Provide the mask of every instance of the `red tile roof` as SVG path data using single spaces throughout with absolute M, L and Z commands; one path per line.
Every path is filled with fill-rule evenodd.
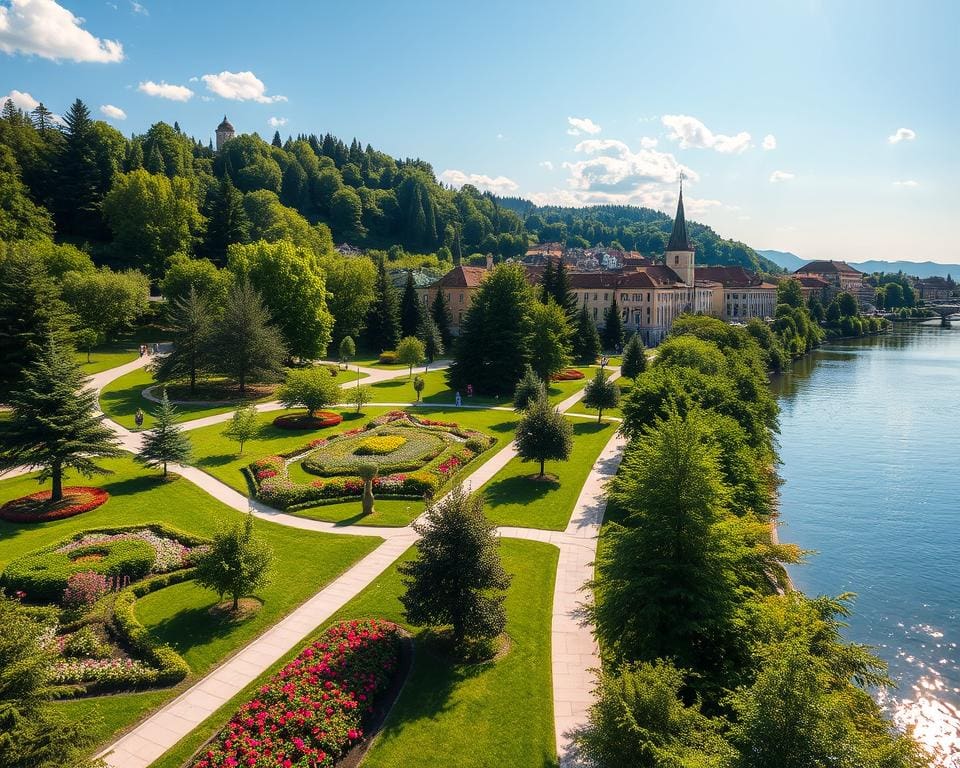
M 456 266 L 440 278 L 432 287 L 453 288 L 473 288 L 478 287 L 487 273 L 486 269 L 482 267 L 462 266 Z
M 864 274 L 843 261 L 825 260 L 819 260 L 810 262 L 796 271 L 795 274 L 835 274 L 839 273 L 860 274 Z
M 829 286 L 831 284 L 822 279 L 811 275 L 802 275 L 796 274 L 791 277 L 798 281 L 803 287 L 810 288 L 824 288 Z
M 742 288 L 762 285 L 762 280 L 758 275 L 747 270 L 741 266 L 704 266 L 695 268 L 696 279 L 718 282 L 727 287 L 733 287 Z

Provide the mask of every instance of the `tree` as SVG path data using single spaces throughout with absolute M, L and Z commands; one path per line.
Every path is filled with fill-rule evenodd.
M 377 477 L 378 471 L 377 465 L 369 463 L 364 463 L 357 466 L 357 474 L 364 482 L 362 501 L 362 514 L 365 516 L 372 514 L 375 510 L 374 504 L 373 481 Z
M 286 380 L 277 390 L 277 399 L 286 407 L 291 408 L 299 405 L 307 408 L 307 416 L 312 416 L 318 411 L 338 402 L 342 393 L 339 385 L 326 366 L 291 370 L 288 374 Z
M 152 174 L 145 170 L 136 170 L 129 173 L 119 175 L 103 202 L 103 215 L 114 235 L 113 247 L 121 258 L 143 267 L 150 277 L 156 279 L 162 278 L 171 257 L 176 253 L 190 253 L 203 227 L 203 219 L 200 214 L 189 181 L 182 177 L 169 178 L 162 174 Z
M 792 278 L 788 278 L 779 281 L 777 288 L 777 303 L 782 303 L 794 308 L 799 308 L 803 306 L 803 299 L 802 286 L 799 280 Z
M 274 147 L 278 148 L 282 148 L 283 144 L 278 130 L 276 130 L 273 137 L 271 144 Z
M 83 327 L 92 329 L 106 341 L 112 341 L 131 330 L 139 319 L 147 312 L 149 305 L 149 282 L 146 276 L 135 270 L 116 272 L 104 268 L 95 271 L 67 272 L 62 281 L 62 296 Z
M 228 268 L 240 280 L 246 279 L 255 285 L 282 335 L 289 354 L 300 359 L 316 359 L 324 356 L 332 337 L 333 320 L 326 303 L 327 292 L 324 273 L 317 263 L 312 252 L 286 241 L 270 242 L 260 241 L 247 245 L 235 244 L 228 248 Z
M 269 582 L 269 573 L 273 555 L 272 550 L 253 530 L 253 516 L 251 511 L 242 522 L 238 521 L 230 528 L 221 530 L 215 535 L 210 548 L 198 557 L 195 578 L 198 584 L 217 592 L 221 599 L 228 594 L 232 599 L 232 611 L 238 611 L 240 597 L 253 592 Z
M 88 719 L 68 717 L 51 700 L 53 696 L 49 680 L 55 661 L 55 644 L 50 642 L 51 628 L 48 620 L 0 592 L 0 717 L 0 764 L 6 768 L 89 768 L 91 763 L 84 757 L 92 742 Z
M 819 323 L 823 322 L 825 318 L 825 310 L 821 301 L 815 294 L 811 293 L 811 294 L 807 302 L 807 306 L 812 319 Z
M 420 325 L 417 332 L 417 337 L 424 343 L 424 349 L 427 361 L 431 363 L 437 358 L 444 353 L 445 348 L 440 334 L 430 313 L 424 310 L 421 317 Z
M 346 390 L 346 401 L 356 406 L 356 412 L 360 413 L 364 405 L 368 404 L 372 401 L 373 395 L 372 391 L 369 385 L 363 385 L 358 382 L 356 385 Z
M 425 361 L 426 357 L 425 347 L 423 342 L 414 336 L 409 336 L 401 339 L 397 347 L 397 362 L 409 366 L 409 377 L 412 377 L 412 370 L 414 366 L 419 366 Z
M 827 307 L 826 316 L 826 320 L 829 324 L 834 325 L 840 322 L 842 314 L 840 307 L 835 298 Z
M 23 240 L 33 240 L 52 237 L 53 231 L 53 223 L 49 212 L 32 201 L 27 186 L 22 182 L 20 168 L 12 150 L 0 143 L 0 240 L 6 241 Z
M 111 474 L 94 462 L 94 458 L 118 456 L 122 453 L 111 430 L 103 425 L 97 402 L 97 393 L 86 386 L 88 380 L 84 378 L 70 348 L 62 346 L 51 340 L 35 362 L 23 371 L 21 380 L 7 400 L 14 411 L 4 431 L 0 454 L 0 470 L 20 466 L 40 469 L 39 482 L 52 481 L 51 502 L 56 503 L 63 499 L 62 481 L 64 470 L 73 469 L 88 477 L 97 474 Z
M 452 340 L 451 326 L 452 322 L 452 317 L 448 303 L 442 290 L 438 289 L 430 308 L 430 314 L 440 334 L 443 344 L 445 348 L 450 348 Z
M 572 447 L 572 429 L 570 424 L 560 412 L 550 404 L 546 397 L 541 397 L 529 404 L 517 427 L 515 441 L 518 456 L 524 461 L 539 461 L 539 478 L 545 477 L 545 460 L 562 461 L 568 460 Z
M 544 381 L 535 373 L 530 365 L 526 365 L 523 376 L 517 384 L 514 393 L 514 411 L 521 412 L 527 409 L 530 404 L 546 397 L 547 393 Z
M 406 592 L 401 596 L 405 619 L 414 625 L 452 625 L 453 646 L 461 651 L 468 639 L 489 640 L 498 636 L 505 628 L 504 593 L 512 579 L 503 569 L 499 553 L 499 541 L 493 524 L 483 515 L 483 495 L 467 493 L 461 485 L 456 485 L 442 501 L 428 507 L 423 521 L 414 523 L 414 528 L 421 537 L 417 543 L 417 557 L 399 566 Z
M 573 739 L 578 756 L 596 768 L 620 768 L 628 765 L 637 768 L 664 768 L 671 765 L 680 768 L 727 768 L 735 752 L 719 733 L 719 723 L 702 714 L 698 704 L 687 706 L 683 703 L 684 674 L 669 662 L 658 660 L 652 663 L 644 662 L 625 664 L 614 670 L 601 671 L 595 703 L 590 707 L 588 724 L 574 733 Z
M 859 308 L 857 300 L 853 295 L 847 292 L 841 292 L 836 298 L 840 311 L 842 317 L 856 317 L 859 313 Z
M 212 365 L 215 357 L 214 351 L 211 347 L 211 341 L 214 331 L 214 312 L 209 302 L 200 296 L 195 288 L 191 285 L 185 297 L 176 299 L 172 302 L 169 313 L 169 323 L 173 334 L 174 344 L 172 350 L 155 364 L 155 375 L 159 381 L 168 381 L 183 377 L 189 378 L 189 390 L 192 397 L 195 391 L 198 374 Z
M 478 393 L 505 395 L 522 375 L 526 365 L 531 362 L 531 311 L 535 298 L 522 267 L 516 264 L 502 264 L 486 276 L 477 290 L 465 315 L 452 364 L 446 373 L 451 389 L 461 390 L 471 383 Z
M 241 406 L 234 411 L 227 426 L 221 434 L 225 437 L 239 443 L 239 455 L 243 454 L 244 444 L 255 437 L 259 429 L 257 422 L 257 411 L 253 405 L 248 404 Z
M 367 341 L 371 348 L 380 351 L 396 349 L 400 336 L 399 300 L 386 268 L 385 258 L 379 258 L 376 263 L 377 272 L 373 299 L 366 317 L 366 333 Z
M 579 364 L 594 364 L 601 351 L 601 342 L 595 323 L 589 314 L 585 303 L 577 315 L 576 329 L 572 338 L 572 346 L 573 356 Z
M 577 298 L 575 293 L 571 289 L 569 276 L 565 264 L 561 258 L 557 263 L 551 286 L 550 295 L 554 300 L 563 310 L 566 316 L 571 322 L 577 310 Z
M 136 458 L 149 468 L 161 466 L 164 479 L 168 474 L 168 463 L 188 464 L 192 454 L 191 442 L 176 421 L 176 410 L 168 398 L 166 387 L 164 387 L 160 404 L 154 415 L 156 424 L 143 435 L 141 447 Z
M 401 323 L 401 332 L 404 337 L 415 336 L 420 328 L 425 311 L 422 303 L 416 292 L 412 270 L 408 270 L 402 296 L 400 313 Z
M 79 350 L 86 352 L 87 361 L 88 365 L 91 361 L 91 355 L 92 349 L 100 343 L 102 338 L 98 332 L 89 328 L 80 328 L 74 335 L 76 344 Z
M 264 381 L 275 380 L 282 375 L 282 364 L 286 356 L 286 349 L 280 332 L 270 321 L 269 314 L 260 296 L 247 280 L 243 280 L 230 288 L 223 313 L 214 327 L 212 348 L 215 368 L 238 383 L 241 395 L 245 394 L 247 381 Z
M 344 368 L 348 367 L 350 360 L 355 356 L 356 352 L 355 344 L 351 336 L 347 335 L 341 341 L 339 347 L 339 362 Z
M 331 199 L 331 220 L 334 227 L 340 234 L 357 236 L 365 232 L 361 221 L 362 209 L 361 199 L 356 190 L 348 186 L 344 186 L 334 193 Z
M 425 387 L 425 381 L 423 377 L 418 375 L 413 378 L 413 385 L 416 395 L 416 401 L 419 402 L 421 398 L 421 394 Z
M 569 348 L 570 330 L 564 310 L 550 297 L 546 303 L 536 303 L 531 306 L 530 320 L 532 332 L 530 338 L 531 364 L 535 372 L 545 381 L 549 381 L 550 376 L 566 368 L 570 361 Z
M 594 378 L 586 385 L 583 401 L 585 407 L 598 410 L 598 424 L 602 419 L 603 410 L 615 408 L 620 404 L 620 390 L 616 382 L 608 380 L 603 369 L 597 369 Z
M 337 255 L 319 259 L 319 264 L 325 273 L 327 293 L 327 305 L 334 318 L 333 339 L 341 339 L 348 335 L 357 341 L 363 328 L 365 320 L 375 297 L 374 289 L 377 278 L 377 268 L 369 258 L 344 258 Z
M 611 303 L 604 314 L 604 327 L 602 333 L 602 339 L 604 348 L 611 351 L 617 350 L 623 345 L 624 335 L 622 318 L 618 303 L 616 299 L 616 294 L 614 293 Z
M 624 348 L 621 365 L 621 374 L 629 378 L 635 380 L 639 374 L 644 372 L 647 367 L 647 360 L 644 345 L 639 333 L 634 333 Z
M 169 260 L 169 265 L 160 284 L 160 290 L 169 307 L 173 307 L 178 300 L 186 298 L 192 288 L 207 303 L 209 312 L 216 314 L 223 305 L 234 276 L 228 270 L 219 269 L 208 259 L 191 258 L 183 254 L 176 254 Z
M 243 195 L 231 182 L 229 175 L 224 175 L 217 190 L 210 194 L 207 210 L 208 221 L 205 245 L 205 251 L 222 264 L 225 259 L 228 246 L 235 243 L 245 243 L 249 241 L 251 224 L 245 209 Z

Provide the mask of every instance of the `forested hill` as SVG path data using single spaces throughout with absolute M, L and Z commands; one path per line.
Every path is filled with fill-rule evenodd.
M 584 208 L 537 208 L 527 201 L 498 198 L 468 185 L 456 190 L 439 183 L 430 164 L 420 159 L 396 159 L 354 139 L 348 144 L 335 136 L 310 134 L 284 139 L 276 132 L 269 143 L 256 134 L 238 134 L 217 154 L 209 143 L 186 136 L 176 123 L 157 122 L 144 133 L 127 137 L 105 122 L 93 119 L 88 107 L 78 98 L 58 120 L 43 104 L 28 114 L 7 100 L 0 113 L 0 241 L 49 238 L 84 246 L 98 263 L 140 269 L 157 281 L 175 254 L 207 257 L 222 265 L 230 243 L 287 240 L 318 253 L 331 253 L 333 241 L 398 253 L 435 254 L 439 263 L 450 264 L 454 258 L 493 252 L 503 258 L 521 256 L 533 240 L 561 240 L 571 245 L 621 245 L 649 256 L 663 254 L 672 219 L 651 209 L 616 206 Z M 739 265 L 774 272 L 777 268 L 743 243 L 722 239 L 712 229 L 692 222 L 688 225 L 701 263 Z
M 593 206 L 580 208 L 551 206 L 537 206 L 523 198 L 499 198 L 499 204 L 523 217 L 526 230 L 542 241 L 564 241 L 572 245 L 590 246 L 602 243 L 639 251 L 646 256 L 655 257 L 663 253 L 668 242 L 673 221 L 672 217 L 650 208 L 618 205 Z M 779 273 L 783 271 L 777 264 L 741 242 L 723 238 L 710 227 L 694 222 L 687 219 L 688 232 L 696 248 L 698 263 L 740 265 L 756 271 Z

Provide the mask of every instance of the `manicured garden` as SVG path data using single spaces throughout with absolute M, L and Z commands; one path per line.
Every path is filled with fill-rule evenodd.
M 556 764 L 556 747 L 554 741 L 550 651 L 552 601 L 558 553 L 554 547 L 536 542 L 502 539 L 501 550 L 504 566 L 514 579 L 506 598 L 508 653 L 494 661 L 473 665 L 455 664 L 439 646 L 433 632 L 411 628 L 416 639 L 415 663 L 403 691 L 363 762 L 364 767 L 391 768 L 444 765 L 456 768 L 485 768 L 494 765 L 540 768 Z M 404 587 L 396 563 L 312 635 L 319 639 L 323 629 L 345 619 L 368 617 L 385 619 L 405 626 L 399 599 Z M 180 768 L 202 744 L 224 726 L 241 705 L 255 696 L 260 687 L 308 643 L 303 643 L 225 705 L 150 767 L 155 768 Z M 409 560 L 413 553 L 412 549 L 400 561 Z
M 621 404 L 629 394 L 632 388 L 632 382 L 628 379 L 622 377 L 615 380 L 620 390 Z M 591 414 L 596 416 L 596 410 L 587 408 L 581 400 L 576 403 L 569 409 L 568 413 L 575 414 Z M 622 409 L 619 405 L 618 407 L 603 410 L 603 418 L 611 417 L 614 418 L 622 418 Z
M 606 422 L 601 424 L 580 419 L 569 419 L 573 432 L 573 445 L 569 460 L 561 462 L 547 461 L 545 479 L 535 479 L 538 469 L 535 463 L 521 461 L 519 457 L 514 458 L 481 488 L 486 500 L 485 512 L 488 518 L 497 525 L 557 530 L 565 529 L 585 481 L 603 448 L 615 434 L 616 425 Z

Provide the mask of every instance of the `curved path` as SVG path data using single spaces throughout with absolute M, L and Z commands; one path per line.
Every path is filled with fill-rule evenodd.
M 107 747 L 100 756 L 109 768 L 146 768 L 265 670 L 305 640 L 307 636 L 394 563 L 418 538 L 412 526 L 397 528 L 373 527 L 346 527 L 287 514 L 245 496 L 210 475 L 192 467 L 178 466 L 175 471 L 220 501 L 236 509 L 279 524 L 328 533 L 380 537 L 383 541 L 380 546 L 218 667 Z M 602 450 L 582 489 L 564 532 L 514 527 L 498 527 L 499 536 L 527 539 L 552 544 L 560 550 L 553 600 L 551 643 L 554 718 L 557 750 L 561 768 L 572 765 L 568 732 L 585 724 L 595 682 L 592 670 L 599 667 L 598 648 L 591 632 L 585 629 L 579 611 L 585 585 L 592 578 L 598 533 L 605 509 L 604 485 L 617 471 L 626 441 L 616 433 Z M 479 488 L 504 467 L 517 453 L 511 442 L 463 480 L 470 486 Z M 151 358 L 147 356 L 92 376 L 89 384 L 99 392 L 107 383 L 147 364 Z M 137 452 L 142 436 L 106 419 L 126 450 Z M 187 430 L 227 420 L 231 414 L 222 414 L 182 423 Z M 360 369 L 377 374 L 374 383 L 407 374 L 407 370 Z M 558 404 L 559 410 L 565 413 L 583 397 L 583 389 Z M 278 410 L 281 406 L 277 403 L 259 404 L 258 411 Z M 405 406 L 429 404 L 378 403 L 370 405 Z M 619 369 L 613 368 L 611 380 L 619 377 Z M 23 473 L 16 469 L 5 476 Z M 464 406 L 481 410 L 485 406 Z

